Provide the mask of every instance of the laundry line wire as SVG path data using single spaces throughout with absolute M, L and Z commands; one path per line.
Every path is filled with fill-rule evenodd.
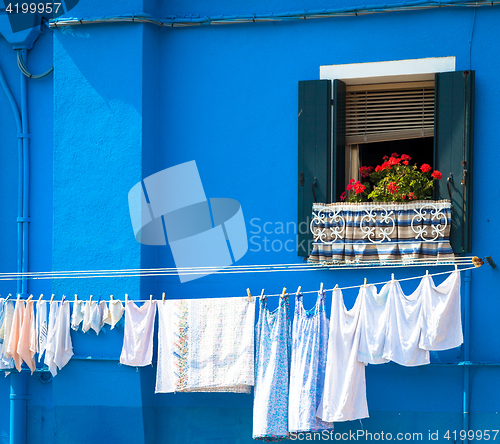
M 66 279 L 89 278 L 135 277 L 146 276 L 193 275 L 215 272 L 222 274 L 262 272 L 295 271 L 306 271 L 332 269 L 347 269 L 355 267 L 371 267 L 375 265 L 381 268 L 391 266 L 405 267 L 421 266 L 448 265 L 470 263 L 471 257 L 460 257 L 452 260 L 445 260 L 438 262 L 426 259 L 398 260 L 355 262 L 339 265 L 324 263 L 286 264 L 246 265 L 224 267 L 226 268 L 210 267 L 159 268 L 145 269 L 99 270 L 58 271 L 17 273 L 0 273 L 0 280 L 39 279 Z
M 472 266 L 473 267 L 459 268 L 453 270 L 436 273 L 430 273 L 425 275 L 410 277 L 409 278 L 395 279 L 395 281 L 400 282 L 417 279 L 421 279 L 426 276 L 435 276 L 475 269 L 480 267 Z M 101 298 L 93 299 L 89 301 L 98 303 L 103 301 L 106 302 L 116 301 L 129 302 L 146 302 L 150 300 L 157 302 L 162 302 L 165 300 L 172 300 L 170 299 L 153 299 L 151 295 L 149 299 L 132 299 L 128 298 L 124 300 L 118 298 L 107 301 Z M 361 288 L 366 284 L 343 287 L 336 287 L 322 290 L 326 292 L 336 290 L 343 290 Z M 383 282 L 369 283 L 367 281 L 366 285 L 372 285 L 377 286 L 386 284 L 391 281 L 381 281 Z M 301 291 L 300 294 L 308 294 L 317 293 L 319 290 L 312 290 L 308 291 Z M 278 297 L 283 295 L 283 293 L 278 293 L 280 294 L 262 295 L 266 298 L 271 297 Z M 67 297 L 65 301 L 69 303 L 73 303 L 76 301 Z M 296 292 L 288 292 L 285 294 L 291 295 L 296 294 Z M 260 295 L 252 295 L 252 297 L 259 298 L 262 296 Z M 230 296 L 233 297 L 248 297 L 248 295 L 243 296 Z M 79 299 L 77 301 L 87 302 L 87 301 Z M 54 300 L 54 302 L 61 302 L 61 300 Z M 229 298 L 228 296 L 223 298 Z M 33 300 L 36 301 L 35 297 Z
M 368 263 L 361 265 L 358 263 L 343 266 L 335 265 L 315 266 L 280 269 L 258 269 L 241 271 L 228 269 L 215 269 L 211 271 L 202 270 L 186 272 L 145 273 L 101 275 L 81 275 L 59 276 L 30 277 L 29 280 L 83 279 L 112 278 L 141 277 L 154 276 L 158 277 L 163 276 L 180 276 L 217 274 L 234 274 L 257 273 L 290 272 L 299 272 L 318 271 L 358 269 L 372 268 L 376 265 L 377 268 L 384 268 L 395 267 L 399 268 L 433 266 L 447 266 L 456 264 L 454 263 L 446 263 L 419 263 L 411 264 L 397 263 L 378 264 Z M 0 278 L 0 282 L 4 280 L 9 281 L 22 279 L 19 277 L 12 277 L 10 278 Z M 460 265 L 464 264 L 463 261 Z

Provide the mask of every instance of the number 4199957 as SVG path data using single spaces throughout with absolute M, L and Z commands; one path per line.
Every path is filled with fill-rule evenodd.
M 11 3 L 7 4 L 6 11 L 8 13 L 45 13 L 49 14 L 53 13 L 57 14 L 59 9 L 62 4 L 49 2 L 50 3 L 17 3 L 13 4 Z
M 458 439 L 463 441 L 467 439 L 470 440 L 491 440 L 495 441 L 500 430 L 476 430 L 478 431 L 470 430 L 467 431 L 463 430 L 456 430 L 452 431 L 448 430 L 444 435 L 443 438 L 448 440 L 452 439 L 455 443 Z

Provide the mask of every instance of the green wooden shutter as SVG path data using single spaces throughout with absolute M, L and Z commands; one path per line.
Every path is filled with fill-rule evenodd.
M 346 84 L 339 80 L 334 80 L 333 85 L 333 157 L 332 197 L 331 201 L 335 202 L 340 200 L 340 195 L 344 192 L 346 187 L 345 178 L 345 161 L 346 129 Z
M 299 81 L 298 137 L 298 240 L 297 251 L 299 256 L 308 256 L 310 253 L 312 237 L 309 228 L 311 220 L 313 202 L 329 202 L 331 198 L 331 130 L 331 80 L 317 80 L 313 81 Z M 317 184 L 313 194 L 313 183 Z
M 472 158 L 473 136 L 474 82 L 474 71 L 458 71 L 436 74 L 435 79 L 435 168 L 443 174 L 443 179 L 438 182 L 435 192 L 436 199 L 452 199 L 452 216 L 450 242 L 455 253 L 471 253 L 472 191 Z M 449 192 L 447 185 L 447 179 L 449 179 Z

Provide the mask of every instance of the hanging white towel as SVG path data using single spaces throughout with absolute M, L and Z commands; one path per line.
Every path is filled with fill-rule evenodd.
M 338 422 L 359 419 L 368 417 L 368 412 L 366 396 L 365 365 L 357 360 L 360 336 L 359 323 L 362 298 L 358 297 L 353 308 L 348 311 L 345 307 L 341 291 L 337 288 L 333 293 L 328 344 L 327 361 L 323 395 L 317 411 L 317 417 L 326 422 Z
M 378 294 L 376 287 L 372 285 L 366 287 L 361 287 L 358 297 L 362 298 L 362 304 L 360 316 L 360 341 L 358 353 L 358 361 L 365 363 L 376 364 L 381 364 L 389 361 L 383 356 L 389 313 L 389 304 L 387 303 L 390 287 L 387 283 Z
M 38 301 L 36 304 L 36 318 L 35 322 L 36 328 L 37 348 L 38 356 L 38 362 L 41 362 L 42 356 L 44 354 L 46 346 L 48 329 L 47 306 L 47 301 Z
M 84 317 L 84 309 L 85 305 L 84 301 L 79 300 L 75 300 L 73 304 L 73 308 L 71 320 L 71 328 L 76 331 L 77 331 L 81 322 L 83 321 Z
M 73 349 L 70 334 L 70 309 L 69 302 L 65 300 L 60 307 L 57 314 L 54 337 L 54 362 L 60 370 L 67 364 L 73 355 Z
M 28 366 L 33 374 L 36 368 L 34 357 L 36 350 L 36 333 L 35 328 L 34 305 L 34 301 L 30 300 L 26 304 L 24 312 L 22 325 L 17 348 L 17 352 L 20 357 Z
M 5 356 L 7 348 L 8 342 L 14 311 L 14 306 L 12 301 L 6 301 L 3 299 L 1 299 L 3 307 L 2 315 L 0 323 L 0 369 L 10 369 L 14 367 L 14 363 L 12 359 Z
M 436 287 L 431 277 L 427 276 L 423 278 L 422 309 L 422 331 L 419 344 L 420 348 L 427 350 L 444 350 L 454 348 L 460 346 L 463 342 L 463 337 L 461 319 L 460 294 L 460 273 L 457 271 L 452 273 L 443 283 Z
M 103 322 L 110 325 L 112 330 L 119 321 L 122 317 L 125 310 L 121 301 L 119 300 L 110 300 L 108 310 L 108 315 Z
M 90 321 L 91 328 L 95 331 L 97 335 L 98 335 L 104 324 L 104 320 L 108 317 L 108 310 L 107 305 L 105 301 L 101 301 L 98 303 L 93 304 L 91 308 Z
M 389 282 L 388 311 L 388 316 L 386 336 L 384 346 L 383 357 L 388 360 L 393 361 L 401 365 L 408 366 L 415 366 L 428 364 L 430 362 L 429 351 L 419 348 L 422 320 L 422 299 L 421 295 L 424 288 L 424 280 L 422 280 L 417 288 L 411 295 L 405 296 L 398 281 Z
M 21 372 L 22 364 L 22 359 L 18 352 L 18 347 L 24 315 L 25 307 L 25 302 L 21 300 L 17 300 L 15 307 L 12 324 L 10 332 L 9 340 L 7 348 L 7 357 L 12 357 L 14 361 L 16 369 Z
M 146 366 L 152 364 L 153 344 L 153 333 L 156 311 L 156 301 L 147 301 L 139 308 L 134 302 L 130 301 L 125 304 L 125 317 L 124 338 L 122 350 L 119 363 L 132 366 Z
M 96 308 L 97 304 L 95 301 L 91 302 L 92 301 L 86 301 L 83 310 L 84 318 L 83 316 L 82 330 L 84 333 L 88 331 L 91 327 L 91 316 L 95 306 Z
M 56 346 L 55 342 L 56 332 L 56 325 L 57 315 L 59 308 L 59 302 L 55 301 L 51 301 L 49 307 L 49 317 L 47 337 L 45 354 L 44 363 L 49 369 L 53 377 L 57 375 L 57 366 L 54 361 Z
M 159 317 L 158 364 L 156 392 L 166 393 L 180 391 L 227 392 L 250 393 L 250 388 L 254 383 L 254 341 L 255 299 L 249 302 L 247 298 L 215 298 L 211 299 L 171 300 L 158 303 Z

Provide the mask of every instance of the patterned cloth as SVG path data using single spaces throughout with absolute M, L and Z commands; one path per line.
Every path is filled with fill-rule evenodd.
M 280 298 L 279 306 L 277 310 L 270 312 L 267 307 L 267 301 L 264 297 L 260 299 L 259 319 L 256 328 L 256 360 L 255 371 L 256 377 L 253 416 L 253 438 L 268 441 L 279 441 L 289 438 L 288 424 L 289 375 L 291 352 L 291 338 L 288 294 Z
M 329 321 L 326 315 L 324 304 L 325 300 L 325 292 L 319 292 L 315 306 L 309 311 L 304 310 L 302 294 L 296 296 L 295 313 L 292 328 L 292 351 L 289 396 L 289 432 L 310 431 L 315 431 L 327 429 L 333 429 L 333 423 L 324 422 L 315 416 L 320 402 L 325 380 L 329 326 Z
M 255 298 L 251 302 L 246 298 L 240 298 L 173 300 L 158 302 L 159 322 L 158 347 L 158 362 L 156 388 L 156 393 L 183 392 L 223 392 L 250 393 L 254 380 L 254 344 Z
M 310 263 L 351 263 L 367 261 L 374 262 L 381 262 L 393 260 L 401 260 L 410 261 L 418 259 L 427 259 L 445 261 L 455 259 L 449 241 L 451 222 L 451 203 L 447 199 L 438 201 L 414 201 L 410 203 L 384 202 L 314 204 L 312 228 L 314 235 L 313 250 L 309 258 Z

